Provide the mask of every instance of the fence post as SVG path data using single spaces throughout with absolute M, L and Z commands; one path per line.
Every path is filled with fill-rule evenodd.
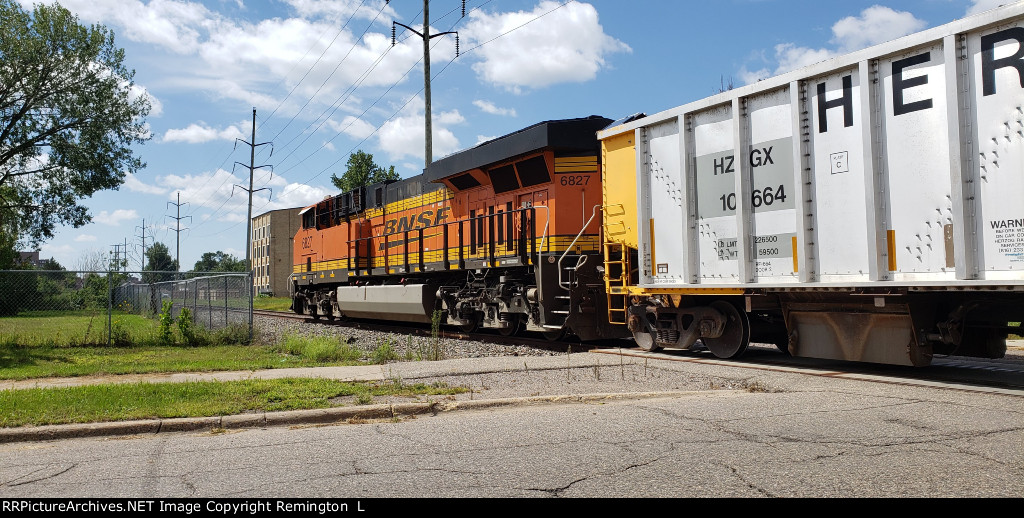
M 108 335 L 108 347 L 112 346 L 112 301 L 113 297 L 112 286 L 112 273 L 108 267 L 107 277 L 108 283 L 107 301 L 108 311 L 107 333 Z
M 228 295 L 229 291 L 228 282 L 229 277 L 225 275 L 224 280 L 224 289 L 223 293 L 224 299 L 224 309 L 225 327 L 227 327 L 229 323 L 228 308 Z
M 248 316 L 249 338 L 249 343 L 252 344 L 253 334 L 253 293 L 254 289 L 253 282 L 253 270 L 250 268 L 246 276 L 247 288 L 246 292 L 248 296 Z
M 209 315 L 209 329 L 213 329 L 212 311 L 212 307 L 211 278 L 207 276 L 207 286 L 208 290 L 207 297 L 207 311 Z

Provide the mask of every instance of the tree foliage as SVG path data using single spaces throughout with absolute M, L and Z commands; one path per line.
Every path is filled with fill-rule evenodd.
M 399 180 L 400 176 L 395 172 L 393 164 L 386 170 L 374 162 L 373 155 L 359 150 L 351 154 L 346 165 L 347 169 L 340 178 L 332 173 L 331 181 L 340 191 L 345 192 L 360 187 L 382 182 Z
M 146 96 L 134 94 L 133 71 L 124 66 L 124 51 L 115 45 L 113 32 L 101 25 L 82 26 L 74 15 L 59 5 L 36 5 L 31 13 L 23 9 L 16 0 L 0 0 L 0 233 L 30 246 L 52 237 L 56 225 L 82 226 L 91 220 L 86 208 L 77 202 L 102 189 L 117 189 L 127 173 L 135 173 L 146 165 L 133 153 L 131 146 L 150 139 L 143 121 L 152 106 Z
M 142 275 L 143 282 L 149 283 L 173 280 L 174 276 L 170 273 L 156 273 L 159 272 L 178 272 L 178 262 L 171 257 L 167 246 L 160 242 L 156 242 L 146 250 L 146 271 Z
M 196 262 L 193 271 L 198 272 L 246 272 L 245 261 L 234 256 L 221 251 L 204 253 L 199 261 Z

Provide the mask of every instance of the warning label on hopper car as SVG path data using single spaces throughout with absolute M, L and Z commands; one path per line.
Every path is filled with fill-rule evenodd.
M 1005 220 L 994 220 L 989 222 L 996 247 L 998 253 L 1007 257 L 1010 262 L 1024 262 L 1024 219 L 1007 219 Z

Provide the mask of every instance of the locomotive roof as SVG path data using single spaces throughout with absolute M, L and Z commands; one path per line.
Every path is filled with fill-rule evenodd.
M 424 176 L 427 181 L 435 181 L 470 170 L 483 167 L 516 156 L 548 148 L 564 152 L 592 152 L 599 147 L 596 133 L 610 124 L 613 120 L 600 116 L 594 115 L 582 118 L 544 121 L 495 139 L 480 144 L 472 148 L 450 155 L 432 163 L 424 171 Z

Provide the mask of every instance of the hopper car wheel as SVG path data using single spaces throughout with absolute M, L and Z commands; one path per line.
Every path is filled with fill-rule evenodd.
M 660 350 L 662 347 L 657 344 L 654 334 L 645 330 L 641 330 L 633 333 L 634 340 L 639 348 L 648 352 L 652 352 Z
M 516 335 L 520 333 L 524 327 L 523 323 L 523 319 L 517 316 L 513 316 L 509 315 L 509 327 L 505 328 L 498 328 L 499 334 L 503 336 L 512 336 Z
M 710 306 L 723 314 L 726 318 L 726 323 L 722 335 L 716 338 L 701 337 L 702 341 L 717 358 L 735 358 L 740 356 L 746 349 L 749 343 L 750 335 L 750 329 L 749 322 L 745 313 L 741 312 L 731 303 L 724 301 L 714 301 Z
M 567 329 L 562 329 L 547 331 L 543 331 L 542 334 L 545 339 L 552 342 L 563 340 L 567 334 Z

